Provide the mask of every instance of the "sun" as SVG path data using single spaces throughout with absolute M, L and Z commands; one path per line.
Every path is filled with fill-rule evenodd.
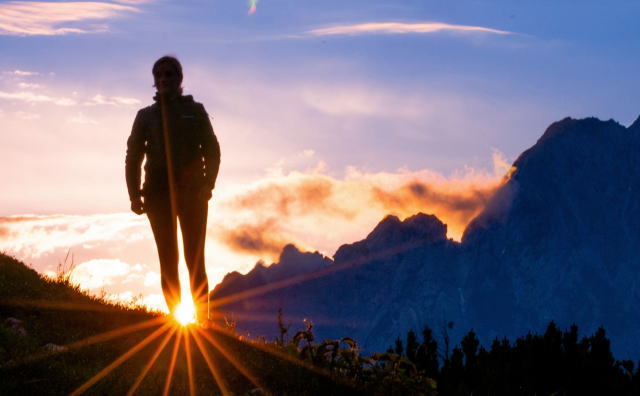
M 175 309 L 173 313 L 174 318 L 180 325 L 185 326 L 196 322 L 196 315 L 194 303 L 189 299 L 182 301 Z

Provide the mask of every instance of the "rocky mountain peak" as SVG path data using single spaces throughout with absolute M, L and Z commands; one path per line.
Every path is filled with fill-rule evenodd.
M 440 221 L 436 216 L 419 213 L 400 221 L 397 216 L 390 215 L 386 216 L 374 229 L 367 237 L 366 240 L 370 245 L 405 242 L 415 239 L 424 240 L 424 244 L 432 244 L 446 240 L 446 236 L 447 226 Z
M 364 257 L 377 252 L 382 251 L 394 246 L 400 246 L 414 243 L 421 246 L 433 245 L 439 243 L 447 241 L 446 233 L 448 227 L 435 216 L 419 213 L 402 221 L 397 216 L 389 215 L 384 218 L 365 239 L 354 243 L 341 246 L 334 255 L 335 262 L 342 262 L 353 259 L 357 257 Z
M 638 116 L 638 117 L 634 123 L 629 126 L 628 130 L 631 131 L 638 133 L 640 133 L 640 116 Z

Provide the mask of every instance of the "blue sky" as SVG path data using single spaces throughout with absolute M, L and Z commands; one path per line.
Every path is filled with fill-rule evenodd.
M 206 106 L 222 146 L 223 160 L 219 182 L 212 203 L 213 222 L 249 228 L 274 246 L 253 252 L 228 251 L 224 266 L 212 259 L 218 279 L 230 269 L 247 270 L 258 258 L 277 259 L 275 246 L 288 241 L 331 255 L 338 245 L 363 237 L 386 212 L 407 216 L 420 210 L 437 215 L 449 224 L 454 239 L 482 205 L 483 193 L 475 211 L 460 213 L 454 201 L 479 190 L 490 193 L 515 157 L 533 144 L 549 124 L 566 116 L 612 118 L 627 126 L 639 115 L 640 5 L 637 1 L 319 1 L 259 0 L 252 15 L 246 1 L 123 0 L 87 2 L 49 1 L 1 1 L 0 6 L 0 150 L 3 192 L 0 196 L 0 235 L 6 235 L 0 248 L 35 262 L 42 271 L 49 270 L 65 249 L 75 249 L 85 262 L 118 259 L 153 270 L 155 253 L 122 255 L 105 240 L 98 250 L 82 247 L 86 240 L 62 238 L 34 259 L 28 239 L 33 218 L 16 229 L 18 221 L 7 221 L 8 216 L 34 214 L 51 223 L 53 215 L 68 216 L 70 230 L 80 217 L 129 215 L 123 169 L 125 144 L 136 110 L 151 103 L 153 92 L 150 68 L 155 59 L 166 54 L 178 55 L 185 69 L 185 90 Z M 406 182 L 423 182 L 448 199 L 420 200 L 406 195 Z M 304 203 L 308 183 L 331 187 L 321 209 Z M 230 237 L 210 224 L 211 253 L 224 249 Z M 298 211 L 274 214 L 273 190 L 284 202 L 296 201 Z M 396 200 L 378 201 L 370 194 L 378 188 L 396 194 Z M 363 208 L 357 215 L 325 218 Z M 141 226 L 142 238 L 150 241 L 150 232 Z M 250 202 L 245 208 L 232 204 L 237 201 Z

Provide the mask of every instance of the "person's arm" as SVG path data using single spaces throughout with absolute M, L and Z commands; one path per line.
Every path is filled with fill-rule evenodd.
M 125 162 L 125 173 L 128 192 L 131 203 L 131 209 L 137 214 L 142 214 L 144 210 L 142 202 L 141 179 L 141 166 L 144 158 L 145 150 L 145 137 L 142 119 L 142 109 L 137 114 L 133 124 L 132 130 L 127 142 L 127 148 Z
M 205 174 L 207 185 L 210 191 L 214 189 L 220 165 L 221 155 L 220 146 L 214 132 L 208 115 L 203 106 L 199 106 L 201 107 L 200 115 L 201 119 L 201 138 L 202 152 L 205 164 Z

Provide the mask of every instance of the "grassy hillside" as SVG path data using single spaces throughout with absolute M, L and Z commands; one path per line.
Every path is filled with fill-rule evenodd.
M 405 389 L 396 381 L 383 380 L 386 374 L 365 376 L 361 368 L 363 358 L 358 355 L 356 346 L 347 340 L 338 347 L 313 345 L 311 331 L 303 331 L 288 342 L 247 341 L 223 328 L 203 330 L 196 327 L 183 328 L 161 315 L 111 304 L 83 293 L 63 279 L 53 280 L 44 278 L 20 262 L 6 255 L 0 255 L 0 387 L 2 395 L 21 394 L 69 394 L 75 391 L 85 394 L 126 394 L 135 388 L 135 394 L 161 395 L 168 390 L 170 394 L 331 394 L 384 393 Z M 318 364 L 319 355 L 332 357 L 331 367 Z M 432 382 L 424 382 L 429 388 L 433 388 Z M 300 359 L 305 353 L 310 359 Z M 21 321 L 17 326 L 14 319 Z

